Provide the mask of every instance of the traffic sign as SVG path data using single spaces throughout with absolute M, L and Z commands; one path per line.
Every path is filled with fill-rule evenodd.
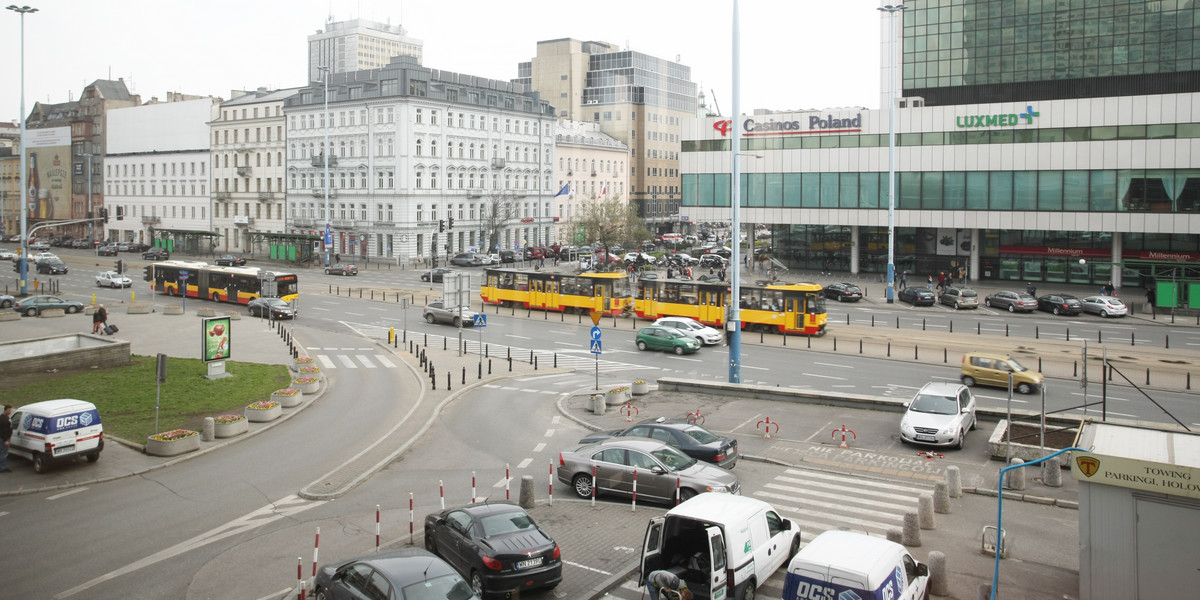
M 590 331 L 590 336 L 592 340 L 600 340 L 602 335 L 602 330 L 598 326 L 594 326 Z
M 603 316 L 601 312 L 595 311 L 591 311 L 590 314 L 591 319 L 594 325 L 598 326 L 601 318 Z
M 602 353 L 601 348 L 601 341 L 598 339 L 596 339 L 591 342 L 590 350 L 592 354 L 596 354 L 598 355 Z
M 474 320 L 474 327 L 487 327 L 487 318 L 486 314 L 481 313 L 475 315 Z

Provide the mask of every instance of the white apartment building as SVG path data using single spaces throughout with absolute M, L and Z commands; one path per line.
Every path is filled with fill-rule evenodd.
M 387 68 L 331 76 L 327 120 L 323 84 L 312 84 L 285 101 L 287 152 L 288 229 L 293 233 L 323 234 L 327 223 L 332 235 L 332 253 L 355 257 L 410 261 L 486 247 L 509 248 L 547 244 L 553 241 L 553 198 L 554 109 L 520 85 L 421 67 L 410 57 L 396 57 Z M 329 136 L 329 194 L 327 202 L 322 149 Z M 501 206 L 504 218 L 490 218 L 493 206 Z
M 162 240 L 173 253 L 175 241 L 185 239 L 183 232 L 211 232 L 211 219 L 208 182 L 210 173 L 209 123 L 214 118 L 219 99 L 203 98 L 191 100 L 174 101 L 110 110 L 108 114 L 107 153 L 104 163 L 105 203 L 109 210 L 109 222 L 105 227 L 104 238 L 113 241 L 130 241 L 154 245 L 156 238 Z M 191 247 L 187 251 L 207 251 L 207 248 Z
M 286 200 L 284 179 L 286 175 L 285 153 L 286 137 L 283 100 L 299 91 L 295 88 L 270 91 L 260 88 L 250 92 L 234 91 L 232 99 L 221 104 L 216 117 L 210 124 L 212 156 L 212 228 L 222 235 L 217 247 L 221 252 L 269 254 L 270 244 L 262 234 L 284 232 Z
M 323 81 L 320 67 L 329 67 L 332 73 L 344 73 L 386 67 L 393 57 L 402 55 L 415 57 L 418 63 L 422 61 L 423 41 L 409 37 L 404 27 L 362 19 L 335 21 L 330 19 L 322 30 L 308 36 L 309 57 L 308 81 Z
M 599 123 L 565 120 L 558 122 L 555 131 L 555 174 L 557 182 L 554 200 L 554 215 L 558 220 L 558 239 L 570 242 L 570 223 L 581 214 L 581 204 L 592 200 L 617 197 L 628 202 L 628 191 L 630 153 L 628 145 L 601 131 Z M 559 194 L 564 187 L 570 191 L 566 194 Z

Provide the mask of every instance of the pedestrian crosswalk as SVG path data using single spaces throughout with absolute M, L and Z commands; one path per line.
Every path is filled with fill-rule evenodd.
M 369 352 L 373 352 L 374 348 L 332 348 L 312 347 L 306 349 L 322 369 L 330 370 L 337 369 L 372 369 L 381 368 L 392 369 L 397 368 L 396 358 Z
M 904 484 L 847 474 L 792 468 L 782 471 L 759 489 L 750 491 L 743 487 L 743 493 L 769 503 L 784 517 L 799 525 L 804 545 L 826 530 L 843 529 L 884 537 L 889 529 L 902 527 L 905 512 L 916 511 L 921 494 L 930 492 L 933 488 L 914 483 Z M 757 591 L 756 597 L 782 598 L 786 570 L 785 566 L 771 576 Z M 641 600 L 645 588 L 637 586 L 636 573 L 605 597 L 623 600 Z

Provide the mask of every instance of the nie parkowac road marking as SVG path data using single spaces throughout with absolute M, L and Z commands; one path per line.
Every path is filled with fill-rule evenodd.
M 322 505 L 326 501 L 309 501 L 294 495 L 290 495 L 273 503 L 256 510 L 244 516 L 128 565 L 58 594 L 53 598 L 58 599 L 66 598 L 99 584 L 184 553 L 210 543 L 252 530 L 275 521 Z
M 898 456 L 874 452 L 820 445 L 793 445 L 773 444 L 768 451 L 784 454 L 795 454 L 856 465 L 893 468 L 899 471 L 937 475 L 944 475 L 944 468 L 935 461 L 931 461 L 919 456 L 913 457 Z

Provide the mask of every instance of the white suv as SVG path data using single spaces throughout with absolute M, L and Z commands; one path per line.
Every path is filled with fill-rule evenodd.
M 98 274 L 95 279 L 97 287 L 126 288 L 131 287 L 132 283 L 131 279 L 113 271 L 107 271 Z
M 963 447 L 966 431 L 976 429 L 976 400 L 969 388 L 959 383 L 941 382 L 932 382 L 924 385 L 917 393 L 912 402 L 905 404 L 906 410 L 900 425 L 902 441 L 939 446 L 951 446 L 959 450 Z
M 653 325 L 677 330 L 686 335 L 695 339 L 704 345 L 713 345 L 722 343 L 723 339 L 722 333 L 718 330 L 707 326 L 693 319 L 685 317 L 662 317 L 654 322 Z

